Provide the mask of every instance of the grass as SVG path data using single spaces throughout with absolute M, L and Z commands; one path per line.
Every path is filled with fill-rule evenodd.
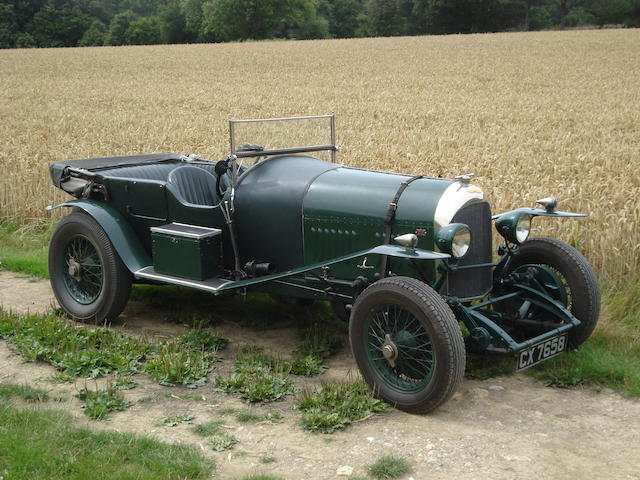
M 173 427 L 182 424 L 189 424 L 193 423 L 195 416 L 190 414 L 181 413 L 183 414 L 176 414 L 163 418 L 161 422 L 163 426 Z
M 382 412 L 389 408 L 387 404 L 374 397 L 370 389 L 364 382 L 346 383 L 336 383 L 326 383 L 314 391 L 304 391 L 296 405 L 303 413 L 301 424 L 304 429 L 311 432 L 331 433 L 337 430 L 344 429 L 352 422 L 366 418 L 376 413 Z
M 77 327 L 73 323 L 54 315 L 44 316 L 20 316 L 0 311 L 0 336 L 8 340 L 11 344 L 14 350 L 30 361 L 42 361 L 52 364 L 64 375 L 96 378 L 115 373 L 124 375 L 139 372 L 151 346 L 147 343 L 106 328 L 90 329 Z
M 5 480 L 29 479 L 66 480 L 96 480 L 108 478 L 112 480 L 134 479 L 139 480 L 202 480 L 210 478 L 214 468 L 214 463 L 200 455 L 195 449 L 180 445 L 170 445 L 142 436 L 112 432 L 97 432 L 73 426 L 71 418 L 62 411 L 47 409 L 17 409 L 7 403 L 1 403 L 0 408 L 0 463 Z
M 218 420 L 214 420 L 201 424 L 195 425 L 192 429 L 193 433 L 199 436 L 204 437 L 208 437 L 219 434 L 221 432 L 221 428 L 224 422 Z
M 324 361 L 338 351 L 342 347 L 343 341 L 331 332 L 326 324 L 321 324 L 314 322 L 309 327 L 304 330 L 303 339 L 301 343 L 294 352 L 293 359 L 288 364 L 291 373 L 296 375 L 311 376 L 321 373 L 328 368 Z
M 47 391 L 42 389 L 33 387 L 25 384 L 17 384 L 4 382 L 0 382 L 0 399 L 7 400 L 14 397 L 27 402 L 47 402 L 49 399 L 49 395 Z
M 116 386 L 111 385 L 103 389 L 93 390 L 89 390 L 85 388 L 81 389 L 76 396 L 82 401 L 85 402 L 84 413 L 91 418 L 97 420 L 106 420 L 112 412 L 121 411 L 129 407 L 132 404 L 126 400 L 124 396 Z
M 403 458 L 391 455 L 387 455 L 382 457 L 381 457 L 373 464 L 368 469 L 370 475 L 379 480 L 396 479 L 406 475 L 411 472 L 411 467 L 407 460 Z
M 53 226 L 48 222 L 35 222 L 24 224 L 9 222 L 0 218 L 0 269 L 4 269 L 22 273 L 42 278 L 48 278 L 47 256 L 49 239 Z
M 213 451 L 220 452 L 231 448 L 237 443 L 237 439 L 232 435 L 224 432 L 220 432 L 222 433 L 215 434 L 209 439 L 208 444 Z
M 282 399 L 285 395 L 294 394 L 297 390 L 287 373 L 285 364 L 280 362 L 270 355 L 265 353 L 258 347 L 245 345 L 241 347 L 239 353 L 236 357 L 233 372 L 226 378 L 219 376 L 215 378 L 216 388 L 227 393 L 237 394 L 243 399 L 251 403 L 267 403 Z

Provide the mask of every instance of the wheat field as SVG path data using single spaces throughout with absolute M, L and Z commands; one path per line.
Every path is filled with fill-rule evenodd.
M 361 167 L 448 177 L 472 171 L 492 202 L 494 213 L 519 206 L 532 206 L 537 198 L 558 195 L 561 209 L 591 213 L 590 218 L 577 220 L 535 219 L 534 234 L 554 235 L 578 245 L 603 277 L 616 283 L 640 267 L 640 30 L 590 30 L 580 31 L 312 41 L 282 41 L 224 44 L 84 48 L 0 51 L 0 216 L 22 221 L 47 217 L 42 207 L 66 198 L 49 183 L 47 163 L 60 159 L 156 152 L 195 153 L 218 160 L 228 153 L 227 119 L 265 117 L 336 112 L 340 163 Z

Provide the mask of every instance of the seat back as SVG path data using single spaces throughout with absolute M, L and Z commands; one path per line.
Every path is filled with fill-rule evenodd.
M 169 174 L 167 181 L 172 191 L 178 200 L 184 204 L 189 204 L 209 206 L 213 206 L 219 204 L 219 199 L 216 193 L 216 180 L 214 176 L 204 169 L 192 166 L 182 166 L 172 170 Z

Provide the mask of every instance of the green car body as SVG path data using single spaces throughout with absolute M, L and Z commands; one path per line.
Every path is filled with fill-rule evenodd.
M 63 220 L 52 240 L 50 263 L 54 291 L 64 309 L 74 318 L 102 322 L 114 318 L 126 305 L 126 281 L 182 285 L 218 294 L 250 288 L 299 299 L 329 300 L 351 325 L 352 348 L 365 379 L 373 386 L 382 387 L 380 396 L 406 410 L 424 413 L 436 407 L 453 392 L 464 369 L 464 349 L 517 355 L 522 369 L 584 342 L 597 322 L 599 299 L 593 274 L 583 258 L 561 242 L 545 239 L 526 241 L 528 222 L 535 216 L 580 216 L 556 210 L 552 198 L 541 202 L 545 208 L 523 208 L 494 217 L 482 191 L 466 176 L 456 179 L 417 177 L 348 167 L 312 157 L 313 148 L 293 151 L 237 151 L 218 163 L 178 154 L 158 154 L 63 161 L 50 165 L 53 184 L 77 198 L 61 205 L 75 209 L 69 220 Z M 589 290 L 589 310 L 578 318 L 580 290 Z M 506 241 L 496 250 L 492 244 L 493 220 Z M 437 364 L 455 363 L 456 373 L 440 378 Z M 261 159 L 244 170 L 237 165 L 237 155 Z M 440 335 L 455 346 L 446 356 L 438 345 Z M 90 221 L 97 223 L 108 239 L 104 240 L 90 232 Z M 401 326 L 381 327 L 392 315 Z M 95 309 L 83 304 L 94 297 Z M 411 356 L 411 348 L 421 352 L 419 358 Z M 577 260 L 564 266 L 566 255 Z M 466 329 L 464 339 L 457 324 Z M 444 334 L 435 327 L 441 321 Z M 589 270 L 582 278 L 578 271 Z

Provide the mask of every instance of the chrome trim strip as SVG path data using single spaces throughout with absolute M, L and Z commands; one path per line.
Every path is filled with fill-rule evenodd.
M 159 233 L 171 235 L 184 238 L 192 238 L 199 239 L 206 238 L 218 235 L 222 233 L 221 229 L 206 227 L 175 222 L 161 226 L 151 227 L 150 230 L 153 233 Z M 184 227 L 205 231 L 202 233 L 186 232 L 170 228 L 173 226 Z
M 164 283 L 189 287 L 217 294 L 222 287 L 232 282 L 228 280 L 220 279 L 216 278 L 203 281 L 192 280 L 164 274 L 157 273 L 152 266 L 148 266 L 133 273 L 135 277 L 145 279 L 158 281 Z

